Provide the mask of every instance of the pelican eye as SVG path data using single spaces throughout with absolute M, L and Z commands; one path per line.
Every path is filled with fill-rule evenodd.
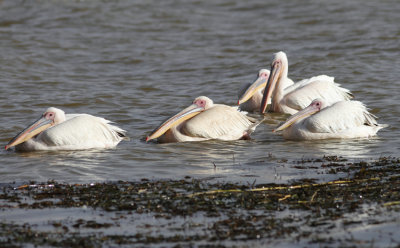
M 45 113 L 45 118 L 47 119 L 51 119 L 52 121 L 55 117 L 55 113 L 51 112 L 47 112 L 49 113 Z
M 200 107 L 205 107 L 206 102 L 203 100 L 198 100 L 194 102 L 194 103 Z

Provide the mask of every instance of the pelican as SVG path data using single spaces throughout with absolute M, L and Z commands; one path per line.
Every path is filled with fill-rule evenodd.
M 344 88 L 338 86 L 341 86 L 334 82 L 334 78 L 324 75 L 316 76 L 309 79 L 305 79 L 300 81 L 295 84 L 292 84 L 292 80 L 288 78 L 288 62 L 286 54 L 282 51 L 275 54 L 271 66 L 271 72 L 265 88 L 260 109 L 261 114 L 265 112 L 269 101 L 271 100 L 270 111 L 282 113 L 293 114 L 306 107 L 316 98 L 322 98 L 329 105 L 339 101 L 349 100 L 353 97 L 350 91 Z
M 283 130 L 283 138 L 291 140 L 312 140 L 338 138 L 367 138 L 375 135 L 381 129 L 388 125 L 382 125 L 377 123 L 376 118 L 373 114 L 369 113 L 364 104 L 358 101 L 339 101 L 330 106 L 326 105 L 326 101 L 322 99 L 315 99 L 309 106 L 288 118 L 284 123 L 274 130 L 274 132 Z
M 158 138 L 159 143 L 176 142 L 197 141 L 201 141 L 213 139 L 222 140 L 229 140 L 248 139 L 250 134 L 254 131 L 259 122 L 252 118 L 248 117 L 245 113 L 238 111 L 237 107 L 233 107 L 220 104 L 214 104 L 210 98 L 203 96 L 199 96 L 193 102 L 193 104 L 171 117 L 154 130 L 146 139 L 146 141 Z
M 262 69 L 258 72 L 257 77 L 257 79 L 252 83 L 245 84 L 241 90 L 239 92 L 238 98 L 239 96 L 238 104 L 241 110 L 250 112 L 259 111 L 261 104 L 263 94 L 270 72 L 270 71 L 266 69 Z
M 87 114 L 66 114 L 61 110 L 50 106 L 38 120 L 26 128 L 9 142 L 5 147 L 6 150 L 14 146 L 17 151 L 55 150 L 77 150 L 95 148 L 108 148 L 115 147 L 122 139 L 126 138 L 126 131 L 120 128 L 110 124 L 109 120 Z
M 238 104 L 241 110 L 251 112 L 259 111 L 261 106 L 262 99 L 265 87 L 270 74 L 270 71 L 266 69 L 260 69 L 257 75 L 256 80 L 252 83 L 245 84 L 239 92 L 238 97 L 239 97 Z M 283 89 L 294 84 L 294 82 L 290 79 L 283 82 Z M 268 105 L 271 101 L 269 98 Z

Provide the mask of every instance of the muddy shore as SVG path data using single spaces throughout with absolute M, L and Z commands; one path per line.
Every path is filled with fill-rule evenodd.
M 392 157 L 382 157 L 372 161 L 351 163 L 341 157 L 324 157 L 312 161 L 314 166 L 326 167 L 329 173 L 347 172 L 347 177 L 328 182 L 321 182 L 311 179 L 283 184 L 252 184 L 212 183 L 190 177 L 173 181 L 165 180 L 157 181 L 146 179 L 134 182 L 123 181 L 85 184 L 66 184 L 54 181 L 2 184 L 0 196 L 0 247 L 44 246 L 49 247 L 208 247 L 262 247 L 269 245 L 276 247 L 400 247 L 400 160 Z M 306 169 L 310 161 L 297 161 L 299 168 Z

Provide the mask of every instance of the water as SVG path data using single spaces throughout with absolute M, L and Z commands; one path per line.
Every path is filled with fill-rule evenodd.
M 0 1 L 0 142 L 4 145 L 17 133 L 38 117 L 48 106 L 62 108 L 67 113 L 87 113 L 107 118 L 128 131 L 131 141 L 123 142 L 115 149 L 103 150 L 22 153 L 0 150 L 0 182 L 44 181 L 51 179 L 67 183 L 151 178 L 178 179 L 188 176 L 213 180 L 243 182 L 270 182 L 279 183 L 306 178 L 316 178 L 325 182 L 344 175 L 332 175 L 325 173 L 325 169 L 297 169 L 293 161 L 330 155 L 342 156 L 351 160 L 370 159 L 382 156 L 399 156 L 399 133 L 400 108 L 398 103 L 400 56 L 399 42 L 400 5 L 397 0 L 378 1 L 344 0 L 325 2 L 309 0 L 295 1 L 236 1 L 232 0 L 200 1 L 24 1 Z M 326 74 L 335 77 L 336 82 L 349 89 L 379 117 L 379 122 L 391 125 L 382 130 L 377 138 L 358 140 L 332 140 L 312 142 L 289 142 L 270 131 L 286 117 L 274 114 L 256 130 L 251 141 L 222 142 L 218 141 L 175 144 L 143 143 L 143 138 L 167 117 L 190 104 L 195 97 L 205 94 L 217 103 L 233 105 L 237 102 L 237 92 L 244 83 L 251 82 L 260 68 L 268 68 L 273 54 L 281 50 L 287 53 L 289 61 L 289 76 L 295 81 L 317 75 Z

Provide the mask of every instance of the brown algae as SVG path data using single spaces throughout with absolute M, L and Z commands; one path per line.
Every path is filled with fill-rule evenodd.
M 376 245 L 399 246 L 400 242 L 392 237 L 399 236 L 398 228 L 386 228 L 399 222 L 400 218 L 400 177 L 399 158 L 383 157 L 371 162 L 357 162 L 351 163 L 341 158 L 325 157 L 311 162 L 327 169 L 327 173 L 348 172 L 349 177 L 334 181 L 319 183 L 309 179 L 280 185 L 274 184 L 245 185 L 228 183 L 212 183 L 187 177 L 183 180 L 171 181 L 166 180 L 154 181 L 143 179 L 138 182 L 118 182 L 83 184 L 64 184 L 53 181 L 20 185 L 3 185 L 0 197 L 2 213 L 0 228 L 0 247 L 18 247 L 26 245 L 97 247 L 114 245 L 161 246 L 202 246 L 206 247 L 254 246 L 272 243 L 276 245 L 295 244 L 302 246 L 372 246 Z M 355 236 L 341 234 L 342 230 L 355 230 L 360 226 L 368 226 L 372 228 L 383 228 L 392 239 L 383 243 L 375 238 L 369 238 L 367 233 L 356 232 Z M 16 216 L 22 211 L 34 214 L 45 215 L 57 210 L 64 216 L 57 220 L 33 222 L 28 219 L 19 221 Z M 77 213 L 69 215 L 68 209 Z

